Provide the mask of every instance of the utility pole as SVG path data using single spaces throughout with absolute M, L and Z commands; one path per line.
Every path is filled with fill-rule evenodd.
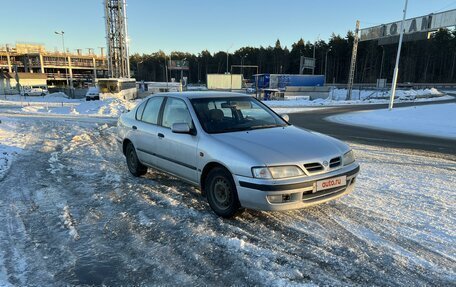
M 351 62 L 350 66 L 349 77 L 348 83 L 346 100 L 350 100 L 351 98 L 353 86 L 355 72 L 356 64 L 357 51 L 359 38 L 358 36 L 359 34 L 359 30 L 360 22 L 358 19 L 356 22 L 356 26 L 353 45 Z
M 396 60 L 393 77 L 390 100 L 389 106 L 389 110 L 392 110 L 394 102 L 394 98 L 396 93 L 397 80 L 398 76 L 398 69 L 403 38 L 404 30 L 404 26 L 406 15 L 408 0 L 406 0 L 403 12 L 403 18 L 401 24 L 399 41 L 397 55 Z

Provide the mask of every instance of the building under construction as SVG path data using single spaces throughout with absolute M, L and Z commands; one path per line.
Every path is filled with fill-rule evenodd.
M 43 45 L 39 44 L 18 43 L 14 46 L 6 45 L 0 46 L 0 74 L 12 73 L 16 72 L 23 73 L 44 74 L 46 75 L 47 85 L 59 87 L 66 86 L 70 83 L 75 87 L 82 87 L 94 83 L 97 78 L 105 78 L 108 74 L 107 58 L 103 55 L 103 51 L 98 55 L 91 49 L 84 53 L 82 49 L 78 49 L 76 53 L 64 52 L 53 52 L 47 51 Z M 26 74 L 22 75 L 26 78 Z

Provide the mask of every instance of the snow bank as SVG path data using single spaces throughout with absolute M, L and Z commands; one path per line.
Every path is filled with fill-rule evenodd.
M 345 124 L 360 126 L 378 129 L 438 137 L 456 139 L 456 122 L 453 117 L 456 113 L 456 104 L 451 103 L 449 104 L 431 105 L 402 108 L 395 108 L 390 111 L 386 109 L 369 111 L 358 112 L 343 114 L 332 116 L 327 118 L 328 120 Z
M 390 95 L 389 91 L 365 90 L 352 90 L 352 100 L 345 100 L 347 93 L 347 89 L 334 89 L 329 92 L 328 98 L 324 99 L 306 100 L 308 99 L 282 100 L 278 100 L 264 101 L 264 103 L 270 107 L 294 107 L 317 106 L 335 106 L 342 105 L 365 104 L 375 104 L 388 103 Z M 450 96 L 445 96 L 445 94 L 440 92 L 434 88 L 429 89 L 413 90 L 414 89 L 406 90 L 397 90 L 395 100 L 395 102 L 405 102 L 416 101 L 416 102 L 454 99 Z
M 14 122 L 6 122 L 0 118 L 0 181 L 5 176 L 16 156 L 21 153 L 24 146 L 25 139 L 20 141 L 16 132 L 16 128 Z
M 77 101 L 70 105 L 61 104 L 54 105 L 32 104 L 24 106 L 21 110 L 26 113 L 47 114 L 70 115 L 100 116 L 105 117 L 119 117 L 123 113 L 135 107 L 141 100 L 130 101 L 111 97 L 96 101 L 74 100 L 72 101 Z
M 11 102 L 32 103 L 77 103 L 83 101 L 83 99 L 70 99 L 65 93 L 61 92 L 58 92 L 54 93 L 48 94 L 44 96 L 29 96 L 25 97 L 18 94 L 16 95 L 7 95 L 1 98 L 0 104 L 4 104 L 7 103 L 11 104 Z

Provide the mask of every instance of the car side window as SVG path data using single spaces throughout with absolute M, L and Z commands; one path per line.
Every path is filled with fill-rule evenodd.
M 142 121 L 152 124 L 157 124 L 158 122 L 158 117 L 163 100 L 163 97 L 153 97 L 148 100 L 148 101 L 145 107 L 142 117 Z
M 192 130 L 193 124 L 191 116 L 188 110 L 187 106 L 184 101 L 179 99 L 173 98 L 168 98 L 163 112 L 163 118 L 162 123 L 163 127 L 171 128 L 174 123 L 187 123 Z
M 143 101 L 145 102 L 141 103 L 139 107 L 137 108 L 135 117 L 137 121 L 138 120 L 141 121 L 142 119 L 144 109 L 147 103 L 147 101 Z

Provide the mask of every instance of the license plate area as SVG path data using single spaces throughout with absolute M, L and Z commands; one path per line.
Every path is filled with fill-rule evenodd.
M 346 184 L 346 176 L 340 176 L 338 177 L 330 178 L 323 180 L 317 181 L 315 185 L 315 189 L 317 192 L 320 191 L 338 187 L 345 186 Z

